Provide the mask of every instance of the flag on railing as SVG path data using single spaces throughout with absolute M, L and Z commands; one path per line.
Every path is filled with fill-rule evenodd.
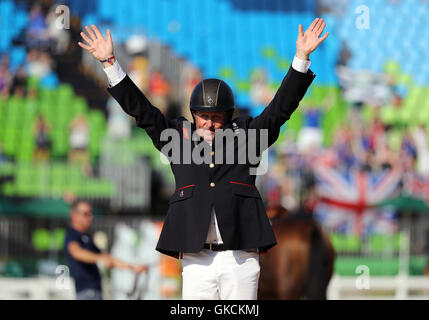
M 429 177 L 422 176 L 415 173 L 408 173 L 403 176 L 403 193 L 418 198 L 425 201 L 427 203 L 429 203 Z
M 359 170 L 352 170 L 344 172 L 332 168 L 319 166 L 315 168 L 316 184 L 316 189 L 319 201 L 315 208 L 315 214 L 322 224 L 339 232 L 352 232 L 356 234 L 361 234 L 364 228 L 363 223 L 368 227 L 377 220 L 377 215 L 386 225 L 386 216 L 377 214 L 381 210 L 374 208 L 376 205 L 394 195 L 399 189 L 399 183 L 401 179 L 401 173 L 395 170 L 386 170 L 378 172 L 367 172 Z

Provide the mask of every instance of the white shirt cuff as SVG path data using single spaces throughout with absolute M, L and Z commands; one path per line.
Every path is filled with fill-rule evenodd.
M 292 67 L 297 71 L 304 73 L 307 73 L 309 69 L 311 62 L 310 60 L 303 60 L 295 56 L 292 63 Z
M 110 86 L 112 87 L 116 85 L 122 81 L 126 76 L 126 74 L 122 69 L 117 60 L 113 65 L 103 69 L 107 76 L 109 83 Z

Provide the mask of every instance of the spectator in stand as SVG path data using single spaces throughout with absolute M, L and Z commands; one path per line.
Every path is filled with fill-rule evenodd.
M 69 126 L 70 133 L 69 138 L 70 151 L 69 154 L 69 163 L 78 163 L 82 165 L 84 170 L 89 173 L 91 169 L 90 167 L 89 160 L 88 148 L 89 140 L 89 128 L 86 117 L 82 114 L 78 114 L 72 121 Z
M 26 43 L 29 48 L 47 48 L 49 44 L 47 29 L 45 21 L 45 17 L 43 13 L 42 8 L 39 2 L 36 2 L 31 9 L 29 15 L 29 23 L 26 36 Z
M 372 150 L 375 150 L 383 144 L 386 138 L 386 128 L 384 124 L 382 122 L 379 114 L 380 112 L 380 108 L 375 108 L 375 115 L 372 121 L 369 125 L 370 139 L 369 143 Z
M 3 163 L 7 162 L 7 160 L 3 152 L 3 148 L 1 142 L 0 143 L 0 167 Z
M 146 57 L 141 56 L 137 56 L 128 64 L 129 75 L 133 81 L 138 87 L 138 88 L 144 92 L 147 92 L 149 89 L 149 82 L 148 69 L 149 65 L 148 60 Z
M 7 98 L 9 96 L 11 84 L 12 84 L 13 78 L 9 68 L 9 58 L 7 55 L 3 56 L 0 62 L 0 94 L 3 98 Z
M 323 134 L 320 128 L 320 120 L 322 116 L 322 112 L 317 108 L 313 106 L 310 106 L 305 109 L 304 113 L 305 121 L 303 128 L 299 131 L 298 138 L 298 146 L 299 152 L 304 154 L 309 153 L 317 152 L 322 147 L 323 139 Z
M 51 57 L 46 53 L 44 53 L 36 49 L 33 49 L 28 52 L 27 57 L 27 66 L 28 76 L 32 77 L 36 77 L 40 79 L 49 74 L 52 70 L 52 65 L 53 65 Z
M 193 89 L 202 79 L 201 73 L 199 69 L 187 63 L 184 68 L 182 74 L 180 83 L 184 83 L 183 93 L 180 97 L 181 111 L 182 115 L 187 118 L 191 118 L 192 116 L 189 110 L 188 105 Z
M 116 100 L 111 97 L 110 96 L 107 103 L 108 115 L 108 133 L 109 137 L 115 140 L 123 140 L 129 138 L 131 134 L 131 125 L 134 119 L 127 115 Z M 130 77 L 137 86 L 144 92 L 148 89 L 148 82 L 147 75 L 148 61 L 146 57 L 138 56 L 131 61 L 128 66 L 129 74 Z
M 168 101 L 167 97 L 170 91 L 170 86 L 166 79 L 165 79 L 163 74 L 159 71 L 155 71 L 150 74 L 149 81 L 149 90 L 150 100 L 153 104 L 157 106 L 164 115 L 166 112 Z
M 26 72 L 24 66 L 20 66 L 17 71 L 14 77 L 13 78 L 12 83 L 10 89 L 10 95 L 13 95 L 17 97 L 23 98 L 27 94 L 26 90 L 27 84 L 27 77 Z
M 429 175 L 429 152 L 427 138 L 427 133 L 424 125 L 420 125 L 412 130 L 411 134 L 413 142 L 415 146 L 417 155 L 417 172 L 423 176 L 428 177 Z
M 351 130 L 345 126 L 344 126 L 334 133 L 334 144 L 333 148 L 338 157 L 337 164 L 338 168 L 344 170 L 348 170 L 356 164 L 356 160 L 354 154 L 353 155 Z
M 49 135 L 51 128 L 49 124 L 45 120 L 42 115 L 38 115 L 35 123 L 34 130 L 35 135 L 36 139 L 36 148 L 34 156 L 34 160 L 37 162 L 43 162 L 49 160 L 50 155 L 51 141 Z
M 267 71 L 263 69 L 259 70 L 255 70 L 251 75 L 251 82 L 250 95 L 253 103 L 257 105 L 268 105 L 273 98 L 275 94 L 275 90 L 271 89 L 267 78 Z
M 415 173 L 416 169 L 417 155 L 417 151 L 413 143 L 411 136 L 406 132 L 403 137 L 402 143 L 400 151 L 400 155 L 399 157 L 401 161 L 404 172 L 405 173 L 411 173 L 411 172 Z
M 132 121 L 129 116 L 125 113 L 116 100 L 111 97 L 110 96 L 107 102 L 108 118 L 108 136 L 114 140 L 124 140 L 130 138 L 131 132 L 131 123 Z

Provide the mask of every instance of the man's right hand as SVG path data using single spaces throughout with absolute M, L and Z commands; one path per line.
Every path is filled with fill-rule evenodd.
M 146 265 L 132 265 L 131 268 L 131 270 L 137 274 L 141 274 L 142 272 L 146 272 L 148 270 L 148 266 Z
M 113 44 L 110 29 L 108 29 L 106 35 L 105 39 L 103 36 L 95 25 L 92 25 L 92 29 L 87 26 L 85 28 L 88 34 L 88 35 L 83 32 L 80 33 L 83 39 L 86 41 L 88 45 L 78 41 L 79 46 L 91 53 L 96 59 L 102 61 L 113 56 Z
M 108 270 L 114 266 L 114 262 L 111 256 L 107 253 L 102 253 L 101 252 L 99 261 L 103 263 Z

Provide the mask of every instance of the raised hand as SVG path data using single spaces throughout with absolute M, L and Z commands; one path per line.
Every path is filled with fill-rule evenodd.
M 105 60 L 113 55 L 113 44 L 110 29 L 108 29 L 106 35 L 105 39 L 103 36 L 95 25 L 92 25 L 92 29 L 87 26 L 85 28 L 88 34 L 87 36 L 84 32 L 79 33 L 88 45 L 78 41 L 79 46 L 91 53 L 96 59 L 100 60 Z
M 330 32 L 326 32 L 321 38 L 318 37 L 322 34 L 326 24 L 322 19 L 316 18 L 304 33 L 302 24 L 300 24 L 298 29 L 299 29 L 298 37 L 296 43 L 296 49 L 297 47 L 296 55 L 299 59 L 308 60 L 310 55 L 328 36 Z

